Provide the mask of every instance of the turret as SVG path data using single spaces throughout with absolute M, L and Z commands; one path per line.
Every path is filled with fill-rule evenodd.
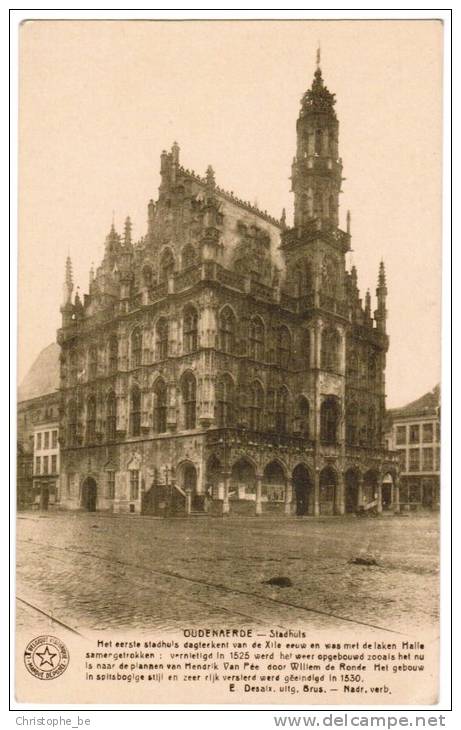
M 128 247 L 131 246 L 132 240 L 132 225 L 131 220 L 129 216 L 126 217 L 124 228 L 124 245 Z
M 147 219 L 148 226 L 147 231 L 149 239 L 152 239 L 154 234 L 155 207 L 154 202 L 151 198 L 148 204 L 148 221 Z
M 379 268 L 378 285 L 376 290 L 377 302 L 377 308 L 374 313 L 374 317 L 377 324 L 377 327 L 380 332 L 385 333 L 386 331 L 386 321 L 387 317 L 386 302 L 387 292 L 385 270 L 383 259 L 381 260 Z
M 71 257 L 69 255 L 66 260 L 65 271 L 65 280 L 63 286 L 63 298 L 60 310 L 62 315 L 62 326 L 65 327 L 72 323 L 72 317 L 74 309 L 72 302 L 73 282 Z

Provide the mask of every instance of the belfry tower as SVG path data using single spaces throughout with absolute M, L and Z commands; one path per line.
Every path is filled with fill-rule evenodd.
M 334 108 L 335 97 L 324 84 L 317 54 L 318 63 L 311 88 L 306 91 L 301 101 L 301 108 L 296 127 L 297 133 L 297 150 L 292 166 L 292 190 L 295 196 L 294 209 L 294 223 L 296 228 L 301 229 L 314 219 L 330 222 L 333 227 L 338 225 L 338 203 L 342 177 L 342 165 L 338 155 L 338 122 Z

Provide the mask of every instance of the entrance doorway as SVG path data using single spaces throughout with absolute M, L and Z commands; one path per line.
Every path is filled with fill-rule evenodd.
M 311 504 L 312 484 L 308 470 L 303 464 L 300 464 L 293 469 L 292 480 L 294 490 L 294 494 L 296 502 L 296 515 L 299 516 L 308 515 L 312 510 Z
M 345 473 L 345 513 L 353 513 L 357 511 L 358 507 L 358 485 L 359 475 L 357 471 L 352 468 Z
M 44 511 L 48 510 L 50 494 L 49 490 L 49 486 L 46 484 L 42 484 L 40 490 L 40 509 Z
M 82 488 L 81 504 L 83 508 L 90 512 L 96 511 L 97 497 L 97 486 L 96 482 L 92 477 L 88 477 L 83 483 Z

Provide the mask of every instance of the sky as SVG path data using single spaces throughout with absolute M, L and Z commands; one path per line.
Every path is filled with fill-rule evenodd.
M 182 165 L 203 174 L 211 163 L 219 185 L 278 217 L 285 206 L 290 223 L 294 204 L 288 177 L 296 146 L 296 124 L 301 96 L 311 84 L 319 44 L 324 83 L 336 94 L 340 152 L 345 180 L 340 198 L 340 225 L 345 229 L 346 211 L 351 210 L 352 249 L 347 263 L 357 265 L 359 286 L 363 294 L 370 287 L 374 309 L 379 262 L 383 257 L 387 273 L 390 347 L 387 362 L 387 406 L 394 407 L 411 401 L 434 387 L 440 380 L 441 216 L 441 139 L 442 27 L 440 21 L 172 21 L 29 21 L 20 28 L 19 191 L 19 327 L 18 379 L 19 383 L 42 348 L 57 338 L 66 255 L 71 255 L 75 281 L 82 293 L 88 290 L 89 268 L 100 263 L 112 218 L 120 232 L 127 214 L 132 218 L 134 239 L 145 233 L 148 199 L 157 197 L 161 151 L 178 141 Z

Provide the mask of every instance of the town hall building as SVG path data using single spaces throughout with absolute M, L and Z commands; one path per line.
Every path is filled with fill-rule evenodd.
M 164 515 L 231 514 L 342 515 L 374 500 L 378 510 L 399 508 L 398 459 L 384 448 L 386 333 L 386 280 L 383 262 L 379 268 L 374 312 L 369 292 L 361 299 L 355 267 L 347 271 L 345 257 L 351 246 L 349 213 L 346 230 L 339 228 L 339 196 L 343 179 L 334 94 L 328 92 L 318 66 L 310 89 L 304 94 L 296 127 L 297 144 L 291 174 L 295 222 L 288 228 L 284 212 L 280 221 L 219 187 L 210 166 L 203 177 L 181 166 L 178 144 L 161 154 L 159 195 L 147 205 L 147 230 L 141 240 L 133 240 L 129 217 L 121 235 L 112 227 L 106 239 L 103 260 L 90 277 L 89 292 L 82 297 L 74 291 L 71 261 L 67 259 L 60 331 L 60 505 L 64 508 Z

